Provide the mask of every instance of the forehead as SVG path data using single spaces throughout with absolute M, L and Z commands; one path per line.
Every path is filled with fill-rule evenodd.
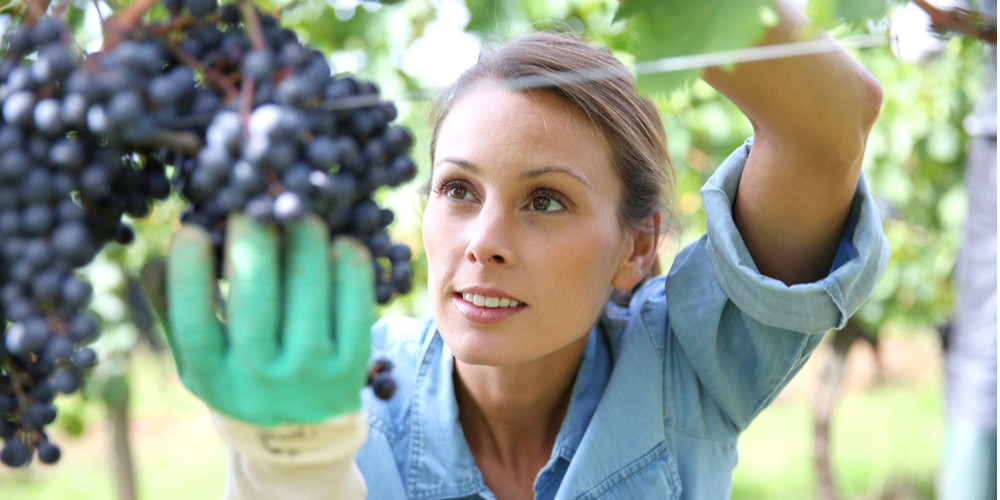
M 554 166 L 572 169 L 596 186 L 614 177 L 606 140 L 599 128 L 585 113 L 548 92 L 538 91 L 525 92 L 499 88 L 476 89 L 461 97 L 454 103 L 440 127 L 435 148 L 435 158 L 458 157 L 475 164 L 516 170 Z

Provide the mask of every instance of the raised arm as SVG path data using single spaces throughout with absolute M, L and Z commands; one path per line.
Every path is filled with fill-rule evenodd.
M 739 64 L 732 71 L 709 69 L 703 79 L 737 105 L 750 120 L 754 128 L 754 143 L 741 179 L 733 211 L 735 223 L 760 273 L 789 285 L 815 281 L 827 275 L 834 259 L 858 180 L 868 134 L 881 106 L 881 87 L 873 76 L 843 50 L 828 53 Z M 803 39 L 802 28 L 808 25 L 808 18 L 785 0 L 777 0 L 775 6 L 781 22 L 767 31 L 761 45 L 785 43 Z

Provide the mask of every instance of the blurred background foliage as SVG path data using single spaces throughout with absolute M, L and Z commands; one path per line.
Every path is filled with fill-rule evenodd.
M 653 2 L 628 0 L 632 10 L 617 14 L 616 0 L 408 0 L 391 6 L 353 0 L 257 0 L 262 8 L 273 12 L 304 41 L 329 54 L 334 70 L 377 82 L 386 98 L 397 101 L 399 120 L 417 137 L 413 155 L 421 171 L 416 181 L 378 195 L 397 215 L 390 234 L 413 248 L 416 290 L 380 310 L 382 314 L 420 315 L 427 307 L 426 265 L 420 229 L 421 185 L 427 182 L 433 93 L 474 62 L 481 46 L 539 29 L 574 31 L 593 43 L 607 47 L 626 64 L 664 56 L 749 45 L 769 21 L 768 2 L 716 1 L 703 3 L 715 9 L 737 9 L 736 21 L 700 29 L 662 12 L 644 17 L 640 8 Z M 136 462 L 139 498 L 219 498 L 225 486 L 225 455 L 201 405 L 180 388 L 159 333 L 136 286 L 139 270 L 148 261 L 165 255 L 170 235 L 177 229 L 182 202 L 176 197 L 157 205 L 149 218 L 133 222 L 138 238 L 127 248 L 112 243 L 84 272 L 96 289 L 90 308 L 103 322 L 102 334 L 93 347 L 102 359 L 82 394 L 58 399 L 60 432 L 80 438 L 77 446 L 67 439 L 62 465 L 18 471 L 0 470 L 0 498 L 111 498 L 114 490 L 112 445 L 94 443 L 95 439 L 116 443 L 113 430 L 103 430 L 115 407 L 127 409 L 133 420 L 124 426 L 140 441 Z M 893 254 L 884 276 L 856 318 L 866 334 L 924 335 L 948 319 L 952 304 L 951 276 L 967 201 L 961 182 L 967 139 L 960 125 L 982 91 L 983 44 L 954 38 L 937 60 L 921 65 L 898 61 L 886 47 L 857 51 L 853 55 L 880 80 L 884 93 L 883 108 L 869 139 L 863 171 L 878 202 Z M 929 497 L 939 451 L 941 419 L 940 374 L 934 374 L 913 387 L 888 385 L 844 401 L 833 431 L 834 465 L 842 474 L 837 485 L 849 497 L 883 497 L 872 493 L 871 470 L 879 470 L 882 478 L 903 477 L 905 497 Z M 749 122 L 736 107 L 706 84 L 687 73 L 658 76 L 641 82 L 661 109 L 677 179 L 677 207 L 684 229 L 660 251 L 665 271 L 674 254 L 706 230 L 699 189 L 725 157 L 754 133 Z M 734 498 L 809 498 L 813 493 L 808 453 L 811 436 L 807 399 L 792 399 L 766 411 L 741 440 L 741 462 L 734 476 Z M 806 6 L 834 36 L 887 32 L 887 22 L 881 16 L 897 3 L 889 1 L 814 0 Z M 65 19 L 81 51 L 94 52 L 101 47 L 101 21 L 126 3 L 112 0 L 67 0 Z M 702 2 L 670 1 L 662 9 L 700 6 Z M 3 12 L 0 28 L 6 30 L 14 21 Z M 163 18 L 166 13 L 159 6 L 148 15 Z M 694 34 L 685 44 L 676 40 L 685 33 Z M 155 438 L 166 432 L 174 439 Z M 882 419 L 886 427 L 871 427 Z

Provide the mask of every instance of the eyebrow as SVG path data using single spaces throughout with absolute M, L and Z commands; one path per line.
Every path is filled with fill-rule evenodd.
M 589 188 L 593 190 L 593 186 L 585 179 L 579 175 L 566 168 L 555 166 L 533 169 L 520 174 L 520 178 L 525 179 L 535 178 L 550 173 L 560 173 L 568 175 L 576 179 Z M 465 170 L 469 171 L 475 174 L 479 174 L 481 169 L 472 163 L 462 159 L 453 157 L 446 157 L 435 163 L 435 167 L 439 164 L 445 162 L 454 164 Z

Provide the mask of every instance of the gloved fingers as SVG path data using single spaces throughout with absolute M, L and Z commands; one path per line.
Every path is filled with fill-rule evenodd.
M 356 371 L 358 379 L 358 388 L 363 386 L 366 375 L 365 371 L 370 353 L 370 329 L 375 320 L 375 280 L 371 256 L 367 248 L 360 242 L 355 239 L 341 236 L 336 238 L 332 247 L 333 273 L 334 335 L 335 353 L 332 367 L 340 373 L 349 374 Z
M 231 214 L 228 220 L 224 271 L 230 286 L 227 304 L 227 319 L 230 341 L 239 361 L 260 368 L 272 361 L 277 352 L 281 298 L 279 252 L 276 228 L 271 225 L 262 225 L 241 214 Z
M 222 361 L 225 344 L 223 329 L 216 316 L 215 291 L 216 287 L 215 258 L 208 233 L 196 226 L 186 225 L 173 237 L 167 267 L 167 311 L 166 318 L 168 339 L 180 372 L 192 369 L 199 373 L 216 369 Z
M 297 370 L 308 369 L 310 364 L 328 357 L 333 350 L 330 303 L 331 287 L 330 261 L 328 256 L 329 242 L 329 231 L 325 223 L 315 216 L 310 215 L 287 226 L 285 232 L 284 302 L 282 336 L 284 355 Z

